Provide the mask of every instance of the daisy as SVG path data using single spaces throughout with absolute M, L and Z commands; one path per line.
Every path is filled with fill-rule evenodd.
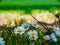
M 39 28 L 40 26 L 38 23 L 34 22 L 32 22 L 31 25 L 36 28 Z
M 38 32 L 34 30 L 30 30 L 28 33 L 29 39 L 33 40 L 37 40 L 38 38 Z
M 54 32 L 59 39 L 60 37 L 60 30 L 54 30 Z
M 21 27 L 23 26 L 18 26 L 18 27 L 14 29 L 14 33 L 17 34 L 21 34 L 21 35 L 26 31 Z
M 45 35 L 44 34 L 43 39 L 48 40 L 50 40 L 50 36 L 49 35 Z
M 22 24 L 23 29 L 28 30 L 30 29 L 31 24 L 26 22 Z
M 4 42 L 2 37 L 0 37 L 0 45 L 5 45 L 5 40 Z
M 50 36 L 52 40 L 52 41 L 57 42 L 57 38 L 55 34 L 53 33 L 51 33 Z

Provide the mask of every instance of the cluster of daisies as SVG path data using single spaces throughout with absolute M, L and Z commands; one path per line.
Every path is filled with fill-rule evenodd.
M 38 29 L 40 28 L 40 24 L 36 23 L 38 22 L 34 22 L 30 23 L 27 22 L 23 23 L 19 26 L 18 26 L 13 30 L 15 34 L 19 34 L 22 35 L 26 33 L 27 33 L 28 38 L 31 40 L 37 40 L 39 38 L 39 34 Z M 52 41 L 56 42 L 60 41 L 60 30 L 55 30 L 55 29 L 48 35 L 49 34 L 43 35 L 42 39 L 43 37 L 43 39 L 49 41 L 47 40 L 52 40 Z M 5 40 L 4 42 L 2 37 L 0 37 L 0 45 L 4 45 L 5 44 Z
M 35 22 L 29 23 L 26 22 L 24 23 L 19 26 L 18 26 L 13 30 L 15 34 L 19 34 L 22 35 L 27 32 L 28 36 L 30 40 L 37 40 L 38 38 L 38 32 L 39 31 L 35 30 L 41 26 Z M 0 39 L 0 45 L 5 45 L 5 42 L 1 36 Z M 34 29 L 33 30 L 33 28 L 34 28 Z
M 60 30 L 56 30 L 54 29 L 51 33 L 50 35 L 45 35 L 44 34 L 43 39 L 47 40 L 51 40 L 50 39 L 54 42 L 56 42 L 60 41 Z
M 27 32 L 29 39 L 33 40 L 37 40 L 38 38 L 38 32 L 39 31 L 35 30 L 41 26 L 35 22 L 29 23 L 26 22 L 24 23 L 19 26 L 17 26 L 14 30 L 15 35 L 16 34 L 20 34 L 21 35 L 25 33 L 26 32 Z
M 21 35 L 25 33 L 26 31 L 29 37 L 29 39 L 33 40 L 37 40 L 38 38 L 38 30 L 36 29 L 40 28 L 40 25 L 39 24 L 35 22 L 29 23 L 26 22 L 21 25 L 15 28 L 14 31 L 15 34 L 20 34 Z M 51 32 L 52 33 L 48 35 L 47 33 L 47 35 L 43 35 L 42 39 L 43 38 L 45 40 L 51 40 L 55 42 L 58 42 L 56 41 L 60 40 L 60 30 L 55 30 L 55 29 Z

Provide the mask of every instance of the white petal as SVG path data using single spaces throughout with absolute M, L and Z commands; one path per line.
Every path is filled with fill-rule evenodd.
M 57 42 L 57 38 L 55 34 L 53 32 L 50 36 L 52 40 L 52 41 Z

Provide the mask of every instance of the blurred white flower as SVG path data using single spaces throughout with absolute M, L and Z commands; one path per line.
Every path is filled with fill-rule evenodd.
M 18 27 L 14 29 L 14 33 L 17 34 L 18 34 L 18 33 L 22 35 L 25 31 L 22 27 L 23 26 L 18 26 Z
M 22 24 L 22 26 L 25 31 L 30 29 L 31 24 L 26 22 Z
M 57 38 L 55 34 L 53 33 L 52 32 L 50 36 L 52 40 L 52 41 L 57 42 Z
M 5 40 L 4 42 L 2 37 L 0 37 L 0 45 L 5 45 Z
M 41 26 L 36 22 L 32 22 L 31 25 L 36 28 L 39 28 Z
M 54 32 L 59 39 L 60 37 L 60 30 L 54 30 Z
M 38 38 L 38 32 L 34 30 L 30 30 L 28 33 L 29 39 L 33 40 L 37 40 Z
M 48 40 L 50 40 L 50 36 L 49 35 L 45 35 L 44 34 L 43 39 Z

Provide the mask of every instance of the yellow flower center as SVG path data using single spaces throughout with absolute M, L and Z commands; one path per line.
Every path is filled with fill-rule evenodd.
M 45 40 L 50 40 L 50 38 L 46 38 Z
M 28 26 L 24 26 L 25 30 Z
M 18 29 L 18 32 L 22 32 L 22 30 L 20 29 Z
M 60 34 L 58 34 L 57 37 L 60 38 Z
M 34 38 L 34 32 L 32 32 L 31 35 L 32 38 Z

